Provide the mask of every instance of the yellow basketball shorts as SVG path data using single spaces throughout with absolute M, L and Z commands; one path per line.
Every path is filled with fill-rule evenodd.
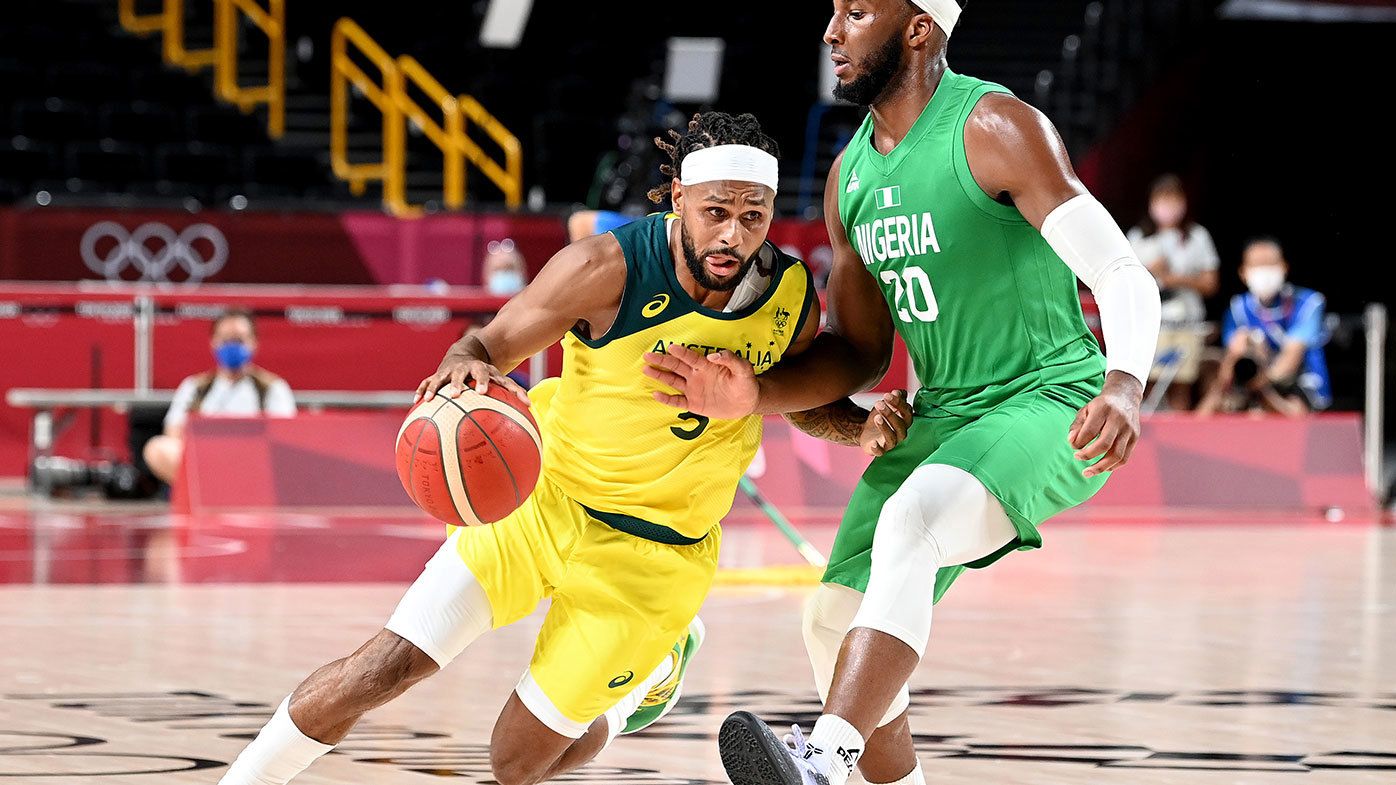
M 698 612 L 711 586 L 716 570 L 721 534 L 718 526 L 696 545 L 669 545 L 618 531 L 595 519 L 550 481 L 545 472 L 529 499 L 511 515 L 495 524 L 459 529 L 457 552 L 488 596 L 496 630 L 529 615 L 543 598 L 551 597 L 551 605 L 538 636 L 529 668 L 516 691 L 529 710 L 555 732 L 576 738 L 663 661 Z

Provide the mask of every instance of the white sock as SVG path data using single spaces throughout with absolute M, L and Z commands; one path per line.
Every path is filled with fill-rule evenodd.
M 927 785 L 922 768 L 919 761 L 913 770 L 905 776 L 893 782 L 880 785 Z M 870 782 L 869 785 L 874 785 Z
M 289 695 L 252 742 L 238 757 L 218 785 L 285 785 L 317 759 L 333 749 L 333 745 L 322 744 L 308 737 L 298 729 L 289 714 Z
M 830 785 L 843 785 L 849 777 L 864 749 L 864 740 L 860 733 L 844 719 L 836 715 L 824 714 L 818 719 L 808 740 L 808 746 L 814 749 L 814 754 L 826 757 L 830 768 L 829 774 Z
M 669 677 L 674 666 L 673 659 L 667 656 L 658 666 L 628 694 L 621 698 L 619 702 L 608 710 L 603 715 L 607 722 L 607 739 L 605 745 L 607 748 L 623 730 L 630 716 L 637 710 L 649 691 Z

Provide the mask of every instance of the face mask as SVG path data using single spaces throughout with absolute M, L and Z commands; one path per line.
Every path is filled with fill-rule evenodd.
M 490 294 L 497 296 L 511 296 L 523 290 L 525 285 L 522 273 L 514 270 L 500 270 L 491 275 L 487 282 L 487 289 Z
M 1267 265 L 1249 270 L 1246 274 L 1246 284 L 1253 295 L 1261 301 L 1268 301 L 1278 294 L 1282 289 L 1285 283 L 1285 272 L 1280 266 L 1272 265 Z
M 1180 202 L 1169 200 L 1150 204 L 1150 216 L 1159 228 L 1169 228 L 1178 226 L 1181 222 L 1186 211 L 1186 206 Z
M 214 351 L 214 355 L 220 367 L 230 371 L 239 371 L 251 361 L 253 354 L 252 349 L 246 344 L 235 341 L 229 341 L 219 344 Z

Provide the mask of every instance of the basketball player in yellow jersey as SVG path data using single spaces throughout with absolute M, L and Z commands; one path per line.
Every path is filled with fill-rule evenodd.
M 490 747 L 494 776 L 501 785 L 541 782 L 584 764 L 622 732 L 641 729 L 673 705 L 689 658 L 702 640 L 696 614 L 715 576 L 721 520 L 760 441 L 761 418 L 715 419 L 673 409 L 654 398 L 675 391 L 644 374 L 644 355 L 677 344 L 751 365 L 758 374 L 804 349 L 819 329 L 818 303 L 807 267 L 766 242 L 778 179 L 777 148 L 753 118 L 712 112 L 697 116 L 672 144 L 656 140 L 672 158 L 671 181 L 650 196 L 672 195 L 673 215 L 657 215 L 567 246 L 483 329 L 458 341 L 417 393 L 424 398 L 498 383 L 525 395 L 503 374 L 561 338 L 565 354 L 563 375 L 536 388 L 535 409 L 544 447 L 543 475 L 522 508 L 494 525 L 455 529 L 406 594 L 383 630 L 352 654 L 317 670 L 291 694 L 222 780 L 229 785 L 281 785 L 341 741 L 360 717 L 443 667 L 483 633 L 522 619 L 545 597 L 553 599 L 528 667 L 495 724 Z

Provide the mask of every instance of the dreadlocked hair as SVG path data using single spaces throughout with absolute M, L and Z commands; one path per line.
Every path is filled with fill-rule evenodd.
M 763 132 L 756 117 L 749 113 L 734 116 L 723 112 L 711 111 L 695 114 L 689 122 L 685 134 L 672 129 L 667 132 L 671 142 L 657 136 L 654 140 L 656 146 L 670 157 L 671 163 L 661 164 L 660 171 L 665 177 L 663 183 L 648 192 L 649 199 L 656 204 L 671 196 L 673 178 L 681 178 L 683 158 L 695 150 L 725 145 L 744 145 L 754 147 L 770 154 L 778 159 L 780 155 L 778 144 Z

